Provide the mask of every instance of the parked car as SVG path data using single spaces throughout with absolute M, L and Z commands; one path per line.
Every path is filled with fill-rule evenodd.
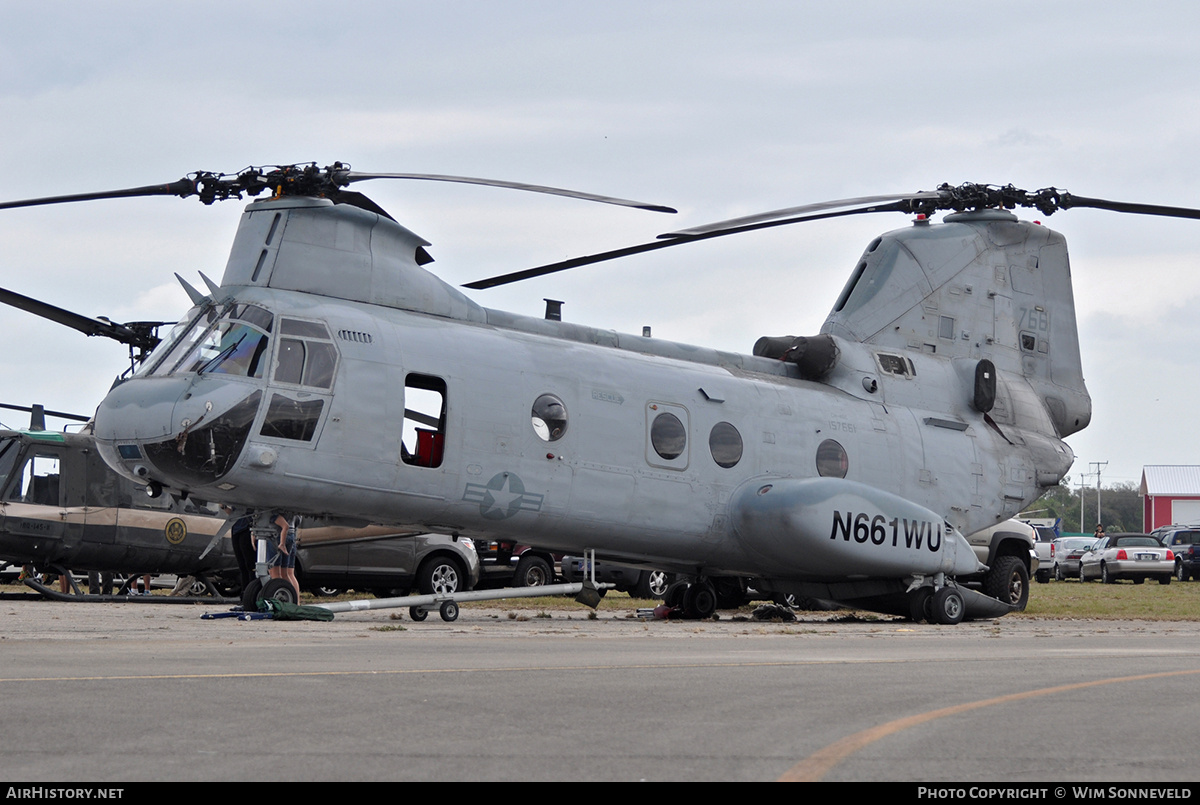
M 1055 541 L 1059 536 L 1054 527 L 1027 521 L 1022 521 L 1033 528 L 1035 533 L 1035 551 L 1038 561 L 1038 566 L 1035 575 L 1036 581 L 1040 583 L 1047 583 L 1052 575 L 1054 562 Z
M 1200 526 L 1174 524 L 1160 528 L 1150 533 L 1165 547 L 1173 552 L 1175 559 L 1175 578 L 1180 581 L 1186 581 L 1190 578 L 1200 578 Z
M 1147 534 L 1124 533 L 1108 535 L 1101 538 L 1080 559 L 1079 577 L 1082 582 L 1096 577 L 1105 583 L 1112 583 L 1121 579 L 1131 579 L 1136 585 L 1144 582 L 1146 578 L 1156 578 L 1160 584 L 1170 584 L 1174 574 L 1174 556 L 1171 550 L 1162 546 L 1158 540 Z
M 974 587 L 978 586 L 984 594 L 1008 603 L 1018 611 L 1025 610 L 1029 593 L 1029 579 L 1039 571 L 1038 557 L 1034 549 L 1036 542 L 1034 527 L 1015 519 L 1010 519 L 967 536 L 967 540 L 979 560 L 989 568 L 986 573 L 959 578 L 959 581 Z
M 650 570 L 608 562 L 595 562 L 594 575 L 597 582 L 614 584 L 619 592 L 626 592 L 635 598 L 654 599 L 662 599 L 671 583 L 675 580 L 674 575 L 660 570 Z M 587 574 L 585 568 L 585 560 L 580 557 L 563 556 L 561 564 L 562 576 L 567 583 L 581 582 Z
M 1092 537 L 1060 537 L 1052 542 L 1052 550 L 1053 562 L 1052 571 L 1054 578 L 1058 581 L 1063 581 L 1068 578 L 1078 578 L 1079 572 L 1080 558 L 1095 544 L 1096 539 Z
M 481 575 L 480 588 L 547 586 L 557 582 L 557 567 L 560 557 L 543 550 L 509 541 L 479 541 L 474 544 L 480 561 Z
M 471 539 L 434 534 L 397 534 L 395 530 L 380 526 L 365 529 L 329 528 L 300 529 L 296 573 L 302 589 L 314 592 L 329 593 L 350 589 L 364 590 L 380 597 L 399 597 L 415 589 L 423 594 L 472 590 L 479 581 L 479 560 Z

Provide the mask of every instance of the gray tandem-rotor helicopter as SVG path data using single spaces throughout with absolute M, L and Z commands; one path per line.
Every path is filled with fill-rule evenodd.
M 817 336 L 761 338 L 748 356 L 562 322 L 550 307 L 544 320 L 484 308 L 425 269 L 429 244 L 348 185 L 382 177 L 447 180 L 523 189 L 664 211 L 668 208 L 529 185 L 431 175 L 358 173 L 339 163 L 247 169 L 236 175 L 197 173 L 172 184 L 0 204 L 0 208 L 144 195 L 198 196 L 202 202 L 271 192 L 246 207 L 220 285 L 205 277 L 207 294 L 183 283 L 195 305 L 131 378 L 113 388 L 96 412 L 95 434 L 105 461 L 149 490 L 264 510 L 273 507 L 355 523 L 377 522 L 487 539 L 514 539 L 548 549 L 658 567 L 690 578 L 673 595 L 694 616 L 711 614 L 721 578 L 748 577 L 759 591 L 805 596 L 945 623 L 1008 612 L 1014 603 L 974 591 L 964 582 L 1002 570 L 985 591 L 1021 583 L 1021 562 L 983 566 L 964 537 L 1010 518 L 1063 478 L 1075 457 L 1063 439 L 1087 426 L 1092 406 L 1083 380 L 1066 244 L 1061 235 L 1009 212 L 1020 205 L 1046 213 L 1076 206 L 1197 219 L 1198 210 L 1087 199 L 1061 191 L 973 185 L 813 204 L 671 233 L 649 243 L 472 283 L 475 289 L 717 236 L 827 217 L 890 211 L 916 215 L 912 225 L 871 241 Z

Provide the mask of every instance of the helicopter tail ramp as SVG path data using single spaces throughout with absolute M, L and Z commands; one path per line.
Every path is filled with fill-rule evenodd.
M 844 339 L 896 349 L 916 349 L 947 358 L 991 362 L 998 376 L 994 413 L 986 411 L 999 422 L 1016 417 L 1027 423 L 1047 418 L 1054 431 L 1045 435 L 1063 438 L 1086 427 L 1091 417 L 1091 402 L 1083 378 L 1068 255 L 1063 236 L 1038 224 L 1019 220 L 1010 212 L 995 209 L 948 214 L 943 225 L 933 226 L 923 217 L 910 227 L 885 234 L 869 244 L 821 330 Z M 1005 378 L 1028 381 L 1045 413 L 1022 411 L 1022 402 L 1007 395 Z

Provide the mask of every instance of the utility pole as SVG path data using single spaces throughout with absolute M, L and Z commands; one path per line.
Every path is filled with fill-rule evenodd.
M 1095 472 L 1097 484 L 1097 523 L 1101 523 L 1101 477 L 1102 469 L 1107 466 L 1107 461 L 1102 462 L 1089 462 L 1095 468 Z
M 1079 488 L 1080 507 L 1079 530 L 1082 533 L 1087 533 L 1084 522 L 1084 505 L 1086 485 L 1086 480 L 1090 474 L 1081 472 L 1078 480 Z

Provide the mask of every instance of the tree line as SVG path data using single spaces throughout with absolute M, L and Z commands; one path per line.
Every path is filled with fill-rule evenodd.
M 1143 532 L 1143 507 L 1138 484 L 1130 482 L 1101 487 L 1099 491 L 1099 520 L 1097 520 L 1097 491 L 1095 487 L 1071 488 L 1068 476 L 1028 508 L 1023 514 L 1031 518 L 1061 518 L 1060 530 L 1064 533 L 1092 533 L 1098 521 L 1102 523 L 1108 532 L 1126 531 Z

